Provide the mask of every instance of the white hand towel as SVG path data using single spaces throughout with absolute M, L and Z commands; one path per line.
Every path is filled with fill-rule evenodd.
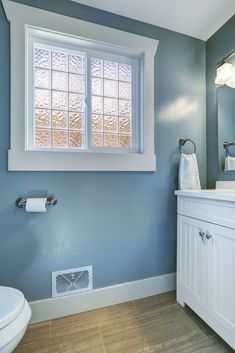
M 227 156 L 226 156 L 225 160 L 225 164 L 224 171 L 230 171 L 235 170 L 235 157 Z
M 179 190 L 194 190 L 201 189 L 199 173 L 198 169 L 198 165 L 196 155 L 195 153 L 189 154 L 187 154 L 181 153 L 180 157 L 179 170 L 179 175 L 178 180 L 179 186 Z

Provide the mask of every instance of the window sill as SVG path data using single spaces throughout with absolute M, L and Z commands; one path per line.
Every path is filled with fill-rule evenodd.
M 36 151 L 14 150 L 12 149 L 8 151 L 8 170 L 11 171 L 156 171 L 156 156 L 153 154 L 150 155 L 146 154 L 130 154 L 90 153 L 80 153 L 74 152 L 69 153 L 63 152 L 44 152 Z

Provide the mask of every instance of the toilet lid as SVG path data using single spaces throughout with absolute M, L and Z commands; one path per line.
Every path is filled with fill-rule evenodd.
M 6 326 L 12 321 L 20 314 L 24 307 L 25 299 L 23 293 L 16 289 L 8 287 L 0 286 L 0 329 L 1 329 Z

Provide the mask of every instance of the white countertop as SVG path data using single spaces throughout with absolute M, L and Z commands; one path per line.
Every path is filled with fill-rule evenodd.
M 235 202 L 235 189 L 206 189 L 202 190 L 176 190 L 174 194 L 178 196 L 191 197 L 217 200 Z

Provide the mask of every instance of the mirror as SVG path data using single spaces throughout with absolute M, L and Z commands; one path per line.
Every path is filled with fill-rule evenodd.
M 235 170 L 235 93 L 235 89 L 231 88 L 227 86 L 222 86 L 217 89 L 217 107 L 218 129 L 218 152 L 219 166 L 220 170 L 224 171 L 228 171 Z M 234 143 L 234 145 L 228 145 L 226 150 L 224 147 L 224 142 Z

